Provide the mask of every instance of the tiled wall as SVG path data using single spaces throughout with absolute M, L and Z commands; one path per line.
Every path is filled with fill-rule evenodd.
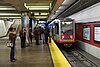
M 76 26 L 76 39 L 79 43 L 78 46 L 82 49 L 94 56 L 100 59 L 100 44 L 98 42 L 98 44 L 94 42 L 94 25 L 96 24 L 100 24 L 100 22 L 94 22 L 90 23 L 85 23 L 87 24 L 83 23 L 77 23 Z M 90 35 L 89 33 L 90 37 L 90 40 L 87 40 L 83 39 L 83 26 L 85 26 L 88 25 L 90 26 Z

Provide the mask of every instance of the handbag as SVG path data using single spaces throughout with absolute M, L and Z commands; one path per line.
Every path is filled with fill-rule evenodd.
M 9 40 L 7 43 L 7 47 L 13 47 L 13 42 L 12 44 Z

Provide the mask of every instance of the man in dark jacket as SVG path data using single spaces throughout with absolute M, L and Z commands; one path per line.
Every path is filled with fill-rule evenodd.
M 48 26 L 46 25 L 44 33 L 45 37 L 45 43 L 48 44 L 48 42 L 49 30 Z

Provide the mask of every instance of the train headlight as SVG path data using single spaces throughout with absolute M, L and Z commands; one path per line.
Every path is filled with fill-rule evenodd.
M 64 39 L 66 37 L 63 35 L 61 35 L 61 38 Z
M 71 40 L 73 37 L 71 34 L 70 36 Z

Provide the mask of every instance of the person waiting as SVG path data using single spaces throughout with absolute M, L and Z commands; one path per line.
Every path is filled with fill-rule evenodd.
M 36 45 L 39 45 L 39 33 L 36 27 L 34 29 L 34 36 L 36 41 Z
M 30 26 L 29 31 L 29 40 L 32 45 L 32 28 Z
M 22 28 L 20 31 L 20 36 L 19 34 L 21 41 L 21 48 L 25 48 L 26 46 L 25 47 L 26 39 L 26 32 L 25 28 Z
M 15 62 L 16 58 L 15 60 L 15 46 L 16 34 L 14 34 L 15 31 L 13 27 L 10 27 L 9 30 L 9 41 L 14 44 L 13 45 L 11 48 L 10 55 L 10 60 L 11 62 Z

